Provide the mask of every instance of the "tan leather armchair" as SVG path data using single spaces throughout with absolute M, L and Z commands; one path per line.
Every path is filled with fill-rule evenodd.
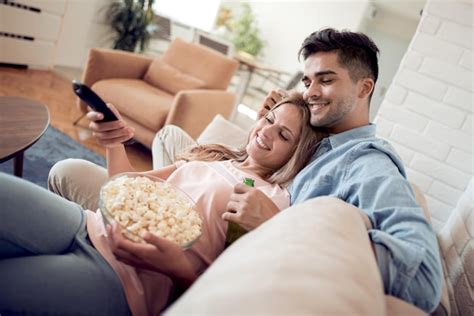
M 226 91 L 230 81 L 238 66 L 238 62 L 206 47 L 197 44 L 189 43 L 177 38 L 170 45 L 167 51 L 161 56 L 155 59 L 141 55 L 122 51 L 103 49 L 91 49 L 87 60 L 82 82 L 91 87 L 105 102 L 113 104 L 120 112 L 126 122 L 135 128 L 135 140 L 150 148 L 156 132 L 166 124 L 177 125 L 187 132 L 191 137 L 196 138 L 218 113 L 227 118 L 231 114 L 235 101 L 234 94 Z M 78 105 L 82 112 L 87 112 L 87 105 L 78 99 Z

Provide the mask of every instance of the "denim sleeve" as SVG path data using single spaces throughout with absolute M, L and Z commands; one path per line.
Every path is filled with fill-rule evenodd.
M 403 175 L 404 171 L 400 161 L 375 149 L 365 149 L 363 153 L 356 153 L 347 167 L 344 183 L 343 199 L 361 209 L 368 215 L 374 229 L 369 230 L 369 236 L 374 245 L 378 265 L 384 285 L 385 293 L 409 302 L 429 313 L 435 310 L 440 301 L 442 281 L 442 271 L 439 254 L 439 250 L 435 234 L 424 216 L 421 208 L 417 203 L 410 185 Z

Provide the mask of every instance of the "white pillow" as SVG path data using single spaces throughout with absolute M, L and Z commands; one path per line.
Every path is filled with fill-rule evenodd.
M 233 147 L 240 147 L 246 143 L 248 138 L 248 133 L 240 127 L 225 119 L 222 115 L 218 114 L 214 118 L 197 139 L 197 144 L 221 144 Z

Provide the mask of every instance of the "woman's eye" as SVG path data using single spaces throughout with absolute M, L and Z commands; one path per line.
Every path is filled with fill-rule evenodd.
M 284 133 L 280 133 L 281 138 L 285 141 L 288 141 L 289 139 Z

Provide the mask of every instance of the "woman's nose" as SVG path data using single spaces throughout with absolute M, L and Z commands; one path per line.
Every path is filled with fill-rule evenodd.
M 273 125 L 264 126 L 261 131 L 262 136 L 265 138 L 271 138 L 272 134 L 276 129 L 273 127 L 276 127 L 272 124 Z

